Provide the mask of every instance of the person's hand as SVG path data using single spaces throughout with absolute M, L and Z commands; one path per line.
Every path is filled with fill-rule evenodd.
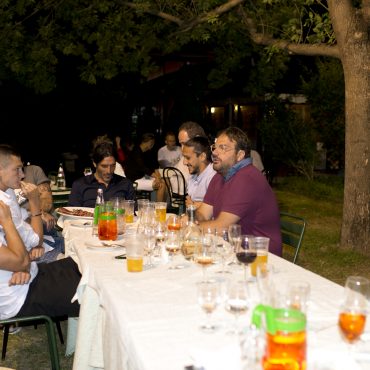
M 21 285 L 28 284 L 30 280 L 31 276 L 29 272 L 13 272 L 12 276 L 8 283 L 10 287 L 11 286 L 16 285 Z
M 193 204 L 194 203 L 189 195 L 186 196 L 186 202 L 185 200 L 186 206 L 187 208 L 188 206 Z
M 155 178 L 153 181 L 152 186 L 154 190 L 158 190 L 160 187 L 160 182 L 159 180 Z
M 44 255 L 45 251 L 44 247 L 40 246 L 39 246 L 32 248 L 29 253 L 29 258 L 30 256 L 31 261 L 33 261 L 39 258 Z
M 121 146 L 120 142 L 121 144 L 121 137 L 120 136 L 116 136 L 115 139 L 116 144 L 117 148 L 120 148 Z
M 0 200 L 0 225 L 3 225 L 5 221 L 11 219 L 12 217 L 11 212 L 9 206 L 7 206 L 4 202 Z
M 54 228 L 56 221 L 56 219 L 50 214 L 46 212 L 43 212 L 41 218 L 42 216 L 42 220 L 44 224 L 45 223 L 47 231 L 49 231 Z
M 39 191 L 37 185 L 36 185 L 22 181 L 21 182 L 21 189 L 25 197 L 29 200 L 39 199 Z

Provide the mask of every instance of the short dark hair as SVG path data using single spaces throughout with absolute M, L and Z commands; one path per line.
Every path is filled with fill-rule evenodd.
M 101 162 L 104 158 L 109 157 L 114 157 L 115 159 L 115 153 L 113 144 L 111 141 L 107 140 L 108 141 L 102 141 L 96 144 L 94 147 L 92 155 L 92 159 L 95 164 L 97 164 Z
M 152 133 L 144 133 L 141 137 L 141 143 L 145 143 L 151 141 L 151 140 L 155 141 L 155 135 Z
M 7 161 L 11 155 L 12 157 L 12 155 L 16 157 L 21 158 L 21 154 L 20 153 L 17 149 L 10 145 L 6 144 L 0 144 L 0 159 L 3 165 L 4 165 L 9 161 Z
M 199 136 L 206 137 L 206 135 L 204 129 L 197 123 L 192 121 L 188 121 L 181 124 L 181 125 L 178 130 L 179 132 L 182 131 L 186 131 L 190 139 L 195 138 L 193 137 Z
M 197 136 L 193 138 L 184 143 L 184 146 L 188 147 L 192 147 L 194 151 L 197 155 L 198 158 L 201 153 L 206 153 L 206 158 L 209 163 L 212 161 L 211 154 L 210 144 L 208 139 L 209 138 L 200 136 Z
M 231 141 L 235 141 L 236 143 L 236 151 L 243 150 L 245 153 L 245 158 L 250 157 L 251 145 L 250 141 L 247 135 L 244 131 L 237 127 L 233 126 L 231 126 L 222 131 L 218 134 L 218 138 L 221 135 L 226 135 Z

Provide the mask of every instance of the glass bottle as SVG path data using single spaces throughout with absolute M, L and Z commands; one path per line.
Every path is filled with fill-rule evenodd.
M 198 250 L 201 246 L 202 233 L 200 227 L 196 224 L 195 219 L 195 211 L 196 209 L 194 205 L 189 205 L 186 210 L 188 220 L 186 225 L 182 233 L 182 243 L 181 250 L 184 258 L 188 260 L 192 260 L 194 255 Z
M 93 235 L 97 236 L 98 234 L 98 222 L 99 216 L 100 206 L 104 204 L 103 189 L 99 188 L 97 191 L 97 196 L 95 204 L 94 212 L 93 229 Z
M 59 189 L 64 189 L 66 188 L 66 184 L 65 175 L 62 163 L 61 164 L 60 162 L 57 176 L 57 180 L 56 184 Z

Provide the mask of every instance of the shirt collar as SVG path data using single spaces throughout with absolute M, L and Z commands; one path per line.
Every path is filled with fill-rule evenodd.
M 224 175 L 224 180 L 227 181 L 233 176 L 241 169 L 251 164 L 252 164 L 252 159 L 253 158 L 249 157 L 238 162 L 230 168 L 226 175 L 225 177 Z

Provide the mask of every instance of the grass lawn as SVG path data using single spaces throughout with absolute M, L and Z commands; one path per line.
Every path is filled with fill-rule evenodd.
M 370 278 L 370 256 L 365 256 L 353 250 L 343 250 L 339 248 L 340 230 L 342 213 L 343 191 L 342 178 L 333 176 L 322 176 L 311 183 L 301 178 L 281 178 L 274 187 L 281 211 L 295 214 L 305 218 L 307 223 L 298 261 L 299 265 L 331 280 L 343 285 L 347 276 L 355 274 Z
M 370 278 L 370 257 L 364 256 L 357 252 L 339 249 L 339 240 L 342 212 L 343 187 L 341 178 L 333 176 L 321 176 L 312 183 L 300 178 L 287 178 L 279 179 L 274 187 L 281 210 L 304 217 L 307 222 L 306 230 L 298 261 L 299 265 L 331 280 L 343 285 L 347 276 L 352 275 L 360 275 Z M 36 331 L 32 326 L 24 328 L 19 334 L 10 336 L 6 361 L 0 361 L 0 366 L 6 366 L 22 370 L 45 370 L 50 369 L 45 329 L 41 324 Z M 58 342 L 58 346 L 60 351 L 61 367 L 64 370 L 72 369 L 73 358 L 64 357 L 65 347 Z M 66 322 L 63 322 L 62 327 L 66 341 Z

